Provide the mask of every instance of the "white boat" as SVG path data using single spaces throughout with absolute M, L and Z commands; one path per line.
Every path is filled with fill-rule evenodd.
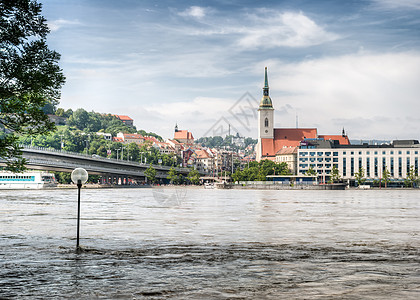
M 4 171 L 0 173 L 0 189 L 41 189 L 55 187 L 57 186 L 57 183 L 54 174 L 46 172 L 31 172 L 15 173 Z
M 204 188 L 207 189 L 214 189 L 215 188 L 214 183 L 211 183 L 208 182 L 204 183 Z

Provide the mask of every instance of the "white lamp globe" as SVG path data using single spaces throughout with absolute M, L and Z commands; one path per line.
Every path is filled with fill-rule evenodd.
M 73 182 L 73 183 L 77 184 L 79 180 L 80 180 L 82 184 L 86 183 L 86 182 L 88 179 L 88 173 L 85 169 L 81 168 L 77 168 L 73 170 L 71 174 L 71 179 Z

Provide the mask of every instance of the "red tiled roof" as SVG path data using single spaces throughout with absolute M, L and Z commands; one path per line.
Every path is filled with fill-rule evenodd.
M 149 136 L 144 136 L 143 138 L 148 141 L 149 141 L 156 143 L 160 141 L 158 140 L 157 139 L 157 138 Z
M 277 151 L 276 154 L 277 155 L 283 155 L 297 153 L 297 151 L 298 147 L 283 147 L 283 148 Z
M 322 138 L 327 141 L 328 140 L 338 140 L 341 145 L 350 145 L 350 142 L 347 136 L 337 135 L 320 135 L 317 137 Z
M 123 139 L 119 137 L 113 137 L 112 140 L 118 142 L 123 142 Z
M 128 121 L 132 121 L 134 120 L 129 117 L 125 115 L 117 115 L 113 114 L 113 116 L 114 116 L 120 119 L 121 120 Z
M 192 140 L 194 139 L 192 133 L 187 131 L 188 130 L 178 130 L 180 131 L 176 131 L 174 135 L 174 139 L 185 139 Z
M 196 150 L 195 153 L 197 156 L 197 158 L 208 158 L 211 156 L 206 152 L 208 151 L 202 150 Z
M 122 134 L 124 135 L 124 139 L 144 139 L 142 135 L 140 134 Z
M 295 147 L 299 146 L 300 141 L 306 138 L 317 138 L 317 128 L 278 128 L 274 130 L 274 139 L 261 139 L 262 146 L 261 144 L 262 149 L 261 156 L 275 156 L 276 153 L 284 147 Z

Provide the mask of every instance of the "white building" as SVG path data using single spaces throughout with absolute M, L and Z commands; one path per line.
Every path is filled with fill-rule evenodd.
M 391 145 L 370 145 L 366 144 L 358 145 L 339 145 L 332 142 L 312 140 L 314 141 L 304 141 L 298 151 L 298 175 L 305 174 L 311 168 L 317 172 L 319 177 L 324 178 L 326 182 L 330 178 L 331 171 L 334 165 L 339 171 L 340 177 L 346 180 L 355 180 L 355 174 L 363 167 L 366 180 L 378 180 L 383 178 L 384 169 L 388 170 L 392 179 L 402 180 L 406 178 L 410 171 L 410 167 L 413 166 L 417 176 L 419 175 L 420 145 L 417 140 L 394 141 Z

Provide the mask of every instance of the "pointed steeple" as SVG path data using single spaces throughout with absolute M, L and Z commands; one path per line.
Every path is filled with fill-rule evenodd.
M 269 89 L 268 83 L 267 68 L 266 66 L 265 69 L 265 82 L 264 89 L 268 89 L 267 90 Z
M 175 132 L 176 132 L 180 131 L 178 130 L 178 126 L 176 122 L 175 128 Z
M 273 109 L 271 98 L 269 96 L 269 87 L 268 82 L 267 67 L 265 67 L 265 82 L 263 90 L 263 96 L 260 102 L 259 110 L 260 109 Z

